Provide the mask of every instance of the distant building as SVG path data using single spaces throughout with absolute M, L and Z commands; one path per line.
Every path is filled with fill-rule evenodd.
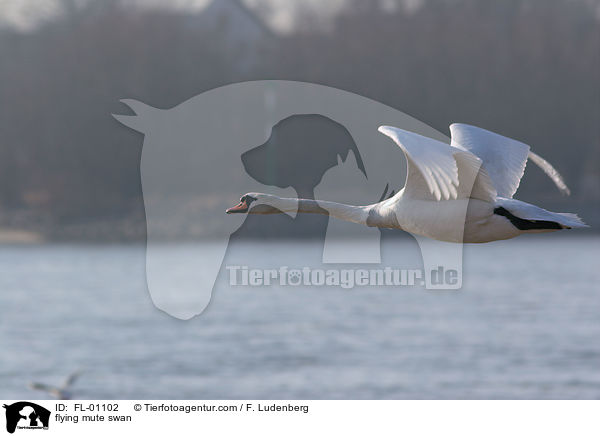
M 197 25 L 205 26 L 211 30 L 218 31 L 222 31 L 228 43 L 231 43 L 249 48 L 255 47 L 263 43 L 266 43 L 274 38 L 274 33 L 258 14 L 246 6 L 242 0 L 213 0 L 208 6 L 195 15 L 192 19 Z

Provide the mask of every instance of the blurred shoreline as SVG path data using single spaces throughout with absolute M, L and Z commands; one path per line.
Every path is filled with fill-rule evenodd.
M 0 244 L 89 243 L 95 244 L 145 243 L 147 237 L 145 215 L 139 210 L 124 216 L 99 217 L 74 220 L 57 220 L 43 213 L 36 214 L 31 210 L 11 211 L 0 212 Z M 155 230 L 152 236 L 155 242 L 188 242 L 215 240 L 227 237 L 238 229 L 232 228 L 226 219 L 216 222 L 212 219 L 206 219 L 206 215 L 212 216 L 215 211 L 203 210 L 191 215 L 176 212 L 155 223 Z M 590 228 L 558 232 L 575 236 L 584 236 L 600 233 L 600 212 L 594 203 L 560 202 L 540 205 L 555 212 L 577 213 Z M 307 239 L 304 231 L 295 234 L 289 227 L 279 227 L 270 222 L 268 227 L 254 230 L 254 233 L 244 235 L 245 239 L 281 241 L 281 235 L 288 235 L 283 239 L 296 240 Z M 349 233 L 347 237 L 354 237 L 354 233 Z M 315 229 L 314 235 L 321 234 Z M 207 223 L 203 225 L 203 216 Z M 295 230 L 303 230 L 302 226 Z
M 323 6 L 295 12 L 293 29 L 284 35 L 269 27 L 268 13 L 243 1 L 215 0 L 208 8 L 196 12 L 134 7 L 123 0 L 101 2 L 60 0 L 55 13 L 24 32 L 0 25 L 0 54 L 11 61 L 0 64 L 0 97 L 4 103 L 0 113 L 0 242 L 33 243 L 41 241 L 142 242 L 147 238 L 140 173 L 143 136 L 119 124 L 110 114 L 125 111 L 119 99 L 132 98 L 158 108 L 170 108 L 203 92 L 233 83 L 269 78 L 322 84 L 364 96 L 403 111 L 447 135 L 450 123 L 464 121 L 524 142 L 558 168 L 574 195 L 561 199 L 541 170 L 528 166 L 517 197 L 552 211 L 576 213 L 592 228 L 578 234 L 594 233 L 600 226 L 600 152 L 598 83 L 600 60 L 600 11 L 592 1 L 541 0 L 501 2 L 474 0 L 423 1 L 411 9 L 401 0 L 391 2 L 347 0 L 322 23 Z M 179 204 L 158 232 L 166 238 L 184 239 L 229 235 L 231 222 L 205 209 L 209 201 L 221 207 L 239 196 L 239 181 L 233 173 L 218 188 L 194 187 L 192 201 Z M 207 148 L 204 160 L 214 162 L 220 150 Z M 0 16 L 8 11 L 0 3 Z
M 14 229 L 8 229 L 0 228 L 0 245 L 35 244 L 39 244 L 47 242 L 41 233 L 27 231 Z
M 145 221 L 121 219 L 90 221 L 60 226 L 49 225 L 45 226 L 33 226 L 11 227 L 0 225 L 0 245 L 85 244 L 103 245 L 108 244 L 126 245 L 145 244 L 147 240 Z M 226 231 L 218 232 L 196 232 L 192 234 L 186 232 L 186 226 L 178 233 L 171 232 L 162 234 L 153 235 L 153 242 L 162 243 L 196 243 L 217 240 L 224 237 L 228 237 L 231 233 Z M 594 216 L 594 221 L 587 219 L 585 214 L 579 214 L 590 227 L 585 229 L 568 230 L 550 233 L 537 237 L 558 237 L 585 237 L 599 234 L 600 225 L 598 216 Z M 292 234 L 282 238 L 278 236 L 269 237 L 262 234 L 254 236 L 247 236 L 243 239 L 265 242 L 277 242 L 289 240 L 298 241 L 307 240 L 306 236 L 296 236 Z M 353 238 L 352 234 L 340 235 L 340 240 L 347 240 L 345 236 Z M 410 237 L 407 232 L 390 230 L 393 232 Z M 276 229 L 272 229 L 277 236 L 283 234 Z

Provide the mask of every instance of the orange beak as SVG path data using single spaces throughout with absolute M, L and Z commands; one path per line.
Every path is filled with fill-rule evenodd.
M 247 212 L 249 208 L 248 204 L 244 201 L 241 201 L 239 204 L 233 207 L 226 210 L 227 215 L 228 214 L 235 213 L 245 213 Z

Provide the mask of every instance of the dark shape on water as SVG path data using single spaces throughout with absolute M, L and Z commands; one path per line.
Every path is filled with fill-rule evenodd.
M 69 375 L 65 381 L 62 386 L 53 386 L 42 383 L 32 382 L 29 386 L 31 389 L 43 391 L 54 397 L 59 400 L 67 400 L 72 399 L 72 392 L 71 390 L 72 386 L 79 377 L 83 371 L 75 371 Z

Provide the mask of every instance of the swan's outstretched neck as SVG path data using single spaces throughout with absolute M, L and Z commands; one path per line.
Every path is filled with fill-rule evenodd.
M 266 194 L 256 195 L 256 204 L 247 213 L 261 214 L 282 213 L 312 213 L 332 216 L 342 220 L 366 225 L 371 206 L 356 206 L 327 201 L 307 199 L 287 198 L 283 198 Z M 263 204 L 272 207 L 268 209 L 258 207 Z

